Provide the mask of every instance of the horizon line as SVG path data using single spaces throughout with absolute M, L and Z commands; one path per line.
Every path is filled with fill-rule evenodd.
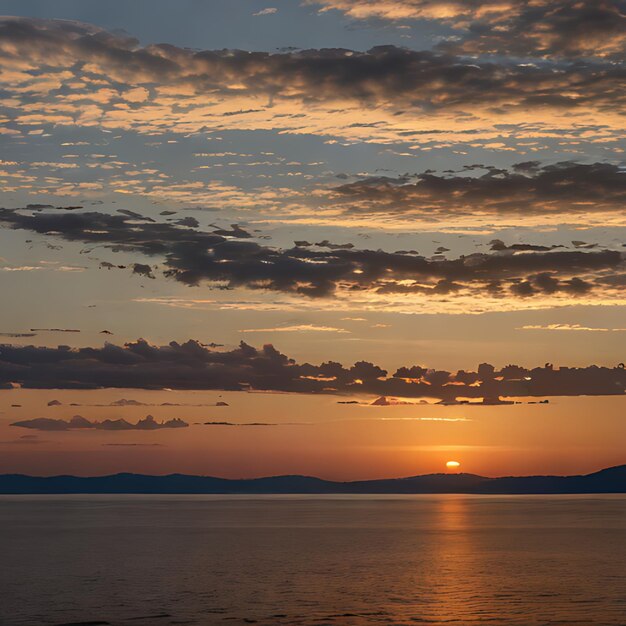
M 626 468 L 626 461 L 620 465 L 604 466 L 590 472 L 573 474 L 509 474 L 494 476 L 489 476 L 468 472 L 433 472 L 404 476 L 346 479 L 325 478 L 309 474 L 277 474 L 237 477 L 228 477 L 206 474 L 194 474 L 179 472 L 172 472 L 161 474 L 155 474 L 127 471 L 92 475 L 62 474 L 36 475 L 19 472 L 8 472 L 0 473 L 0 479 L 8 477 L 22 477 L 36 479 L 73 478 L 86 480 L 128 476 L 147 478 L 167 478 L 176 477 L 197 478 L 236 482 L 286 478 L 298 478 L 311 479 L 331 483 L 343 484 L 382 481 L 398 481 L 437 476 L 456 477 L 462 476 L 480 478 L 488 480 L 494 480 L 514 478 L 575 478 L 592 476 L 602 472 Z

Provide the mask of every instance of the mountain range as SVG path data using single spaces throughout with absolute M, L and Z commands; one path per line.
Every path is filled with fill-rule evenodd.
M 515 476 L 492 478 L 467 473 L 449 474 L 433 474 L 401 478 L 343 482 L 331 481 L 305 476 L 293 475 L 246 479 L 230 479 L 179 474 L 161 475 L 147 475 L 127 473 L 93 477 L 61 476 L 39 477 L 16 474 L 0 475 L 0 494 L 431 494 L 446 493 L 469 494 L 561 494 L 626 493 L 626 464 L 585 475 L 561 476 Z

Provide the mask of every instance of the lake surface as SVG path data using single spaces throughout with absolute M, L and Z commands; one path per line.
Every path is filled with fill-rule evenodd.
M 626 496 L 426 496 L 0 496 L 0 625 L 105 622 L 116 625 L 221 624 L 355 625 L 386 624 L 500 624 L 504 625 L 565 624 L 626 624 Z

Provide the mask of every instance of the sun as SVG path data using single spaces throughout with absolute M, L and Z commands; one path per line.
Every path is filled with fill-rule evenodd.
M 446 466 L 448 470 L 457 470 L 460 466 L 460 462 L 451 460 L 446 462 Z

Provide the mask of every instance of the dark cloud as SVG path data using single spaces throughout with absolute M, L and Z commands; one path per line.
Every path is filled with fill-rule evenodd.
M 194 228 L 198 228 L 200 224 L 197 219 L 189 216 L 184 218 L 173 220 L 173 223 L 179 226 Z
M 162 422 L 157 422 L 150 414 L 146 417 L 133 424 L 123 419 L 112 420 L 108 419 L 101 421 L 90 421 L 81 416 L 75 416 L 69 420 L 45 418 L 38 418 L 15 422 L 10 425 L 14 426 L 42 431 L 60 431 L 89 429 L 119 431 L 147 431 L 163 429 L 183 428 L 189 425 L 179 418 L 175 418 Z
M 506 245 L 502 240 L 497 239 L 490 241 L 490 250 L 501 252 L 507 251 L 514 252 L 527 252 L 531 251 L 538 252 L 543 252 L 566 247 L 562 245 L 555 245 L 547 246 L 532 244 L 516 244 Z
M 165 402 L 161 403 L 147 403 L 132 399 L 122 398 L 107 404 L 84 404 L 72 403 L 71 406 L 107 407 L 126 407 L 130 406 L 137 407 L 141 406 L 142 407 L 218 407 L 229 406 L 227 403 L 219 401 L 215 403 L 202 403 L 198 404 Z
M 38 213 L 31 215 L 25 215 L 18 210 L 0 209 L 0 222 L 17 229 L 30 230 L 39 234 L 56 235 L 66 240 L 84 242 L 88 244 L 105 244 L 117 251 L 140 252 L 147 255 L 165 255 L 170 251 L 172 244 L 183 245 L 190 245 L 207 248 L 226 241 L 225 237 L 178 227 L 167 223 L 135 223 L 128 215 L 113 215 L 95 211 L 76 214 Z M 108 262 L 103 262 L 102 266 L 108 270 L 118 266 Z
M 455 259 L 422 257 L 418 255 L 348 248 L 344 245 L 332 246 L 332 250 L 319 250 L 301 246 L 288 249 L 278 249 L 247 241 L 233 240 L 216 234 L 159 223 L 136 223 L 125 216 L 100 213 L 27 215 L 15 210 L 0 209 L 0 223 L 14 229 L 25 229 L 73 241 L 104 245 L 114 251 L 123 251 L 162 257 L 166 276 L 189 285 L 196 285 L 205 282 L 216 287 L 262 289 L 320 297 L 330 296 L 337 291 L 411 292 L 429 294 L 469 293 L 476 295 L 482 292 L 499 293 L 495 286 L 506 288 L 544 272 L 564 286 L 564 281 L 580 280 L 592 287 L 597 283 L 609 288 L 606 279 L 623 268 L 625 254 L 611 250 L 556 250 L 525 252 L 521 254 L 507 252 L 477 253 Z M 132 266 L 133 273 L 153 278 L 153 266 L 135 262 Z M 531 295 L 538 290 L 520 292 L 517 288 L 512 290 L 511 295 Z M 573 294 L 590 291 L 578 289 L 578 282 L 568 291 Z M 549 292 L 535 280 L 540 292 Z M 600 274 L 603 282 L 596 282 Z
M 141 402 L 136 400 L 122 398 L 122 399 L 115 401 L 110 404 L 110 406 L 144 406 L 144 403 Z
M 566 162 L 543 166 L 536 162 L 520 163 L 509 170 L 479 165 L 466 168 L 467 174 L 439 175 L 429 172 L 416 175 L 414 179 L 381 177 L 369 178 L 335 187 L 333 201 L 344 206 L 347 213 L 397 213 L 436 218 L 481 214 L 495 214 L 528 216 L 553 214 L 565 212 L 584 214 L 606 212 L 621 212 L 626 202 L 626 168 L 607 163 L 585 164 Z M 482 176 L 474 173 L 481 170 L 487 170 Z
M 211 226 L 218 229 L 214 231 L 213 230 L 213 234 L 225 237 L 239 238 L 242 239 L 250 238 L 253 236 L 251 234 L 237 224 L 232 224 L 230 230 L 226 229 L 221 229 L 214 225 Z
M 135 220 L 152 222 L 156 221 L 154 219 L 144 216 L 134 211 L 129 210 L 125 209 L 119 209 L 116 211 L 122 214 Z
M 493 365 L 481 364 L 475 372 L 459 371 L 455 373 L 414 365 L 398 368 L 393 375 L 371 362 L 361 361 L 349 367 L 333 361 L 315 365 L 295 362 L 268 344 L 258 349 L 243 342 L 233 350 L 217 351 L 195 341 L 157 346 L 139 340 L 122 346 L 107 344 L 101 348 L 6 346 L 0 347 L 0 383 L 16 383 L 25 388 L 69 388 L 76 389 L 117 388 L 225 390 L 239 391 L 252 390 L 303 393 L 371 394 L 396 398 L 428 397 L 451 401 L 461 398 L 485 398 L 494 403 L 502 396 L 605 395 L 623 395 L 626 389 L 626 370 L 623 365 L 613 368 L 594 366 L 575 368 L 554 368 L 551 364 L 531 369 L 509 364 L 498 371 Z M 20 426 L 50 430 L 66 430 L 72 428 L 96 428 L 110 430 L 145 430 L 185 425 L 177 419 L 159 425 L 149 417 L 134 426 L 123 420 L 88 421 L 78 416 L 69 421 L 44 418 L 15 423 Z
M 78 333 L 82 332 L 78 329 L 54 328 L 34 328 L 29 330 L 34 333 L 44 332 L 59 333 Z
M 530 277 L 526 280 L 513 283 L 510 288 L 513 293 L 519 296 L 531 296 L 540 293 L 552 294 L 559 292 L 564 292 L 573 295 L 579 295 L 587 293 L 593 288 L 592 284 L 578 278 L 574 278 L 564 281 L 559 280 L 549 273 L 545 272 Z
M 26 209 L 35 211 L 40 210 L 47 209 L 51 209 L 55 206 L 48 204 L 29 203 L 31 204 L 27 204 Z
M 598 282 L 615 288 L 626 288 L 626 273 L 618 273 L 618 274 L 607 276 L 602 277 L 598 279 Z
M 332 250 L 347 250 L 352 249 L 355 247 L 353 243 L 339 244 L 333 243 L 327 240 L 323 240 L 323 241 L 313 244 L 318 247 L 325 248 Z
M 146 264 L 137 263 L 133 263 L 131 266 L 132 273 L 141 276 L 146 277 L 151 279 L 155 279 L 151 266 Z
M 476 60 L 428 51 L 418 51 L 390 46 L 380 46 L 365 52 L 340 49 L 301 50 L 282 53 L 248 52 L 239 50 L 195 51 L 164 44 L 140 47 L 136 39 L 105 32 L 92 26 L 58 21 L 6 18 L 0 24 L 0 53 L 5 63 L 22 63 L 25 57 L 43 68 L 71 68 L 78 72 L 85 66 L 119 84 L 152 86 L 159 84 L 180 88 L 182 94 L 192 88 L 195 92 L 226 96 L 263 96 L 269 103 L 276 98 L 304 101 L 340 101 L 348 99 L 394 108 L 421 108 L 429 110 L 447 107 L 503 106 L 579 108 L 584 105 L 617 110 L 624 102 L 624 81 L 626 70 L 618 64 L 593 61 L 560 62 L 536 64 Z
M 626 46 L 626 2 L 619 0 L 515 0 L 516 10 L 495 16 L 476 19 L 468 25 L 465 36 L 460 40 L 442 44 L 441 48 L 463 54 L 487 54 L 548 57 L 561 56 L 570 58 L 583 57 L 623 57 Z
M 48 204 L 43 204 L 31 203 L 26 205 L 26 209 L 34 211 L 39 211 L 47 209 L 67 210 L 69 211 L 82 209 L 85 207 L 76 205 L 74 206 L 56 206 Z

